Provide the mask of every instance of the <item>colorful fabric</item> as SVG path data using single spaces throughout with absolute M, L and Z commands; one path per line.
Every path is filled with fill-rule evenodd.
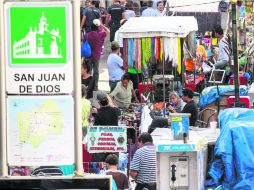
M 128 39 L 123 39 L 123 53 L 122 57 L 124 62 L 123 65 L 124 63 L 124 68 L 128 68 Z
M 177 70 L 178 74 L 181 74 L 182 64 L 181 57 L 182 59 L 181 54 L 181 39 L 179 38 L 177 39 L 178 51 L 178 55 Z
M 141 41 L 141 47 L 142 51 L 141 49 L 142 53 L 141 52 L 142 56 L 141 54 L 142 59 L 141 57 L 142 61 L 142 65 L 145 65 L 146 63 L 146 38 L 142 38 Z
M 160 44 L 161 46 L 160 41 L 160 37 L 156 37 L 155 40 L 155 60 L 158 60 L 156 61 L 160 60 L 160 51 L 161 49 Z
M 129 38 L 131 39 L 128 39 L 128 65 L 129 67 L 133 67 L 133 54 L 134 44 L 133 39 Z
M 163 38 L 161 36 L 160 41 L 160 60 L 164 59 L 163 58 L 163 48 L 162 50 L 163 46 Z
M 146 56 L 145 61 L 146 59 L 145 65 L 151 58 L 151 38 L 145 38 L 145 50 Z
M 142 68 L 142 64 L 141 57 L 142 56 L 141 49 L 141 39 L 138 39 L 138 44 L 137 42 L 138 46 L 138 63 L 137 61 L 138 65 L 137 63 L 137 69 L 141 69 Z
M 138 63 L 138 39 L 134 39 L 134 43 L 133 54 L 133 60 L 134 62 L 133 67 L 137 67 L 136 66 Z

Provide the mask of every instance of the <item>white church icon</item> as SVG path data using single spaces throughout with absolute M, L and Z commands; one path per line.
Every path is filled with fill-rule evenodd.
M 31 26 L 30 29 L 28 33 L 24 38 L 19 41 L 14 41 L 13 48 L 13 57 L 16 58 L 60 58 L 64 57 L 62 55 L 61 48 L 58 47 L 59 44 L 61 44 L 61 38 L 59 30 L 59 28 L 57 28 L 49 30 L 49 24 L 47 23 L 47 19 L 44 15 L 43 11 L 40 19 L 39 28 L 35 27 L 34 26 L 34 30 Z

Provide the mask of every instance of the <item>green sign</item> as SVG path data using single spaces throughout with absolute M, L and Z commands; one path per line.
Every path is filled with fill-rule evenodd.
M 11 40 L 10 44 L 11 58 L 11 64 L 66 64 L 67 58 L 67 51 L 66 38 L 67 34 L 66 30 L 67 26 L 66 21 L 66 7 L 10 7 L 10 30 Z

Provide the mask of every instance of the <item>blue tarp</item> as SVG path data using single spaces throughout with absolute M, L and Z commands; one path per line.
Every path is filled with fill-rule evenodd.
M 210 177 L 206 182 L 206 186 L 217 185 L 222 185 L 222 190 L 254 190 L 254 109 L 236 108 L 229 108 L 231 109 L 226 109 L 220 112 L 219 117 L 219 123 L 221 131 L 219 137 L 216 142 L 214 152 L 215 156 L 215 160 L 211 163 L 210 168 L 208 174 Z
M 201 108 L 215 101 L 219 98 L 217 87 L 217 86 L 211 86 L 209 87 L 208 87 L 203 90 L 199 99 L 199 103 L 198 104 Z M 220 98 L 221 98 L 228 92 L 234 92 L 234 85 L 221 85 L 223 86 L 218 86 L 219 89 Z M 247 90 L 247 86 L 240 86 L 239 92 L 240 94 L 240 96 L 246 96 L 248 92 Z

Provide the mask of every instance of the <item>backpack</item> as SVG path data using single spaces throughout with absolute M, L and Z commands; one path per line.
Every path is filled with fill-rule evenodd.
M 91 47 L 87 39 L 82 45 L 81 48 L 81 56 L 86 58 L 90 57 L 92 52 Z

